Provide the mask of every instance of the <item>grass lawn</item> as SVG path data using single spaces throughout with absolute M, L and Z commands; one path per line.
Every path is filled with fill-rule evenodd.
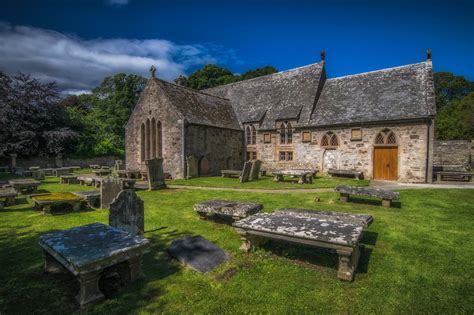
M 333 188 L 339 185 L 368 186 L 369 181 L 365 180 L 359 180 L 348 178 L 334 178 L 323 176 L 318 176 L 313 180 L 313 184 L 297 184 L 295 178 L 285 177 L 285 182 L 273 182 L 273 177 L 266 176 L 255 181 L 240 183 L 238 178 L 225 178 L 218 176 L 220 177 L 201 177 L 187 180 L 183 179 L 170 180 L 166 182 L 170 185 L 213 187 L 238 188 L 247 189 L 270 189 L 274 190 L 283 189 L 304 189 L 327 188 Z
M 200 313 L 211 314 L 234 313 L 445 313 L 473 314 L 474 310 L 474 227 L 474 193 L 470 190 L 407 190 L 401 192 L 401 208 L 382 209 L 377 201 L 357 199 L 355 203 L 340 203 L 335 193 L 317 193 L 322 202 L 314 203 L 314 193 L 288 193 L 274 194 L 220 191 L 170 189 L 161 191 L 140 191 L 139 195 L 145 202 L 145 234 L 152 242 L 151 252 L 144 257 L 145 279 L 129 286 L 101 304 L 87 308 L 90 314 L 158 313 Z M 241 253 L 238 249 L 240 244 L 238 235 L 229 226 L 199 219 L 192 209 L 194 203 L 211 198 L 221 198 L 256 201 L 264 204 L 264 212 L 281 207 L 296 207 L 365 213 L 373 215 L 375 220 L 364 236 L 366 250 L 361 258 L 355 281 L 351 283 L 339 281 L 336 277 L 337 256 L 310 249 L 271 243 L 249 254 Z M 76 311 L 74 297 L 79 286 L 68 276 L 42 275 L 42 254 L 37 242 L 39 234 L 94 222 L 107 223 L 107 210 L 100 210 L 45 217 L 35 210 L 23 199 L 18 199 L 19 205 L 5 208 L 0 214 L 0 314 L 56 313 L 63 314 Z M 232 253 L 232 260 L 209 274 L 200 274 L 185 268 L 166 254 L 166 248 L 172 239 L 188 234 L 202 235 Z M 40 190 L 59 191 L 85 189 L 77 185 L 60 185 L 55 178 L 47 178 L 46 183 L 40 186 Z

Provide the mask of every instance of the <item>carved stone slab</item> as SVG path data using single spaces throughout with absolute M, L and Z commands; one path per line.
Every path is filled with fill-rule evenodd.
M 145 160 L 145 164 L 147 169 L 147 177 L 149 185 L 149 190 L 152 190 L 166 188 L 164 173 L 163 168 L 163 159 L 161 158 L 155 158 L 153 159 Z
M 109 205 L 122 189 L 122 185 L 123 185 L 120 179 L 115 177 L 108 177 L 110 178 L 105 178 L 101 180 L 100 188 L 101 200 L 101 208 L 105 209 L 109 209 Z
M 251 161 L 248 161 L 244 163 L 243 169 L 240 177 L 240 181 L 241 183 L 248 182 L 249 180 L 252 163 Z
M 109 225 L 115 227 L 125 230 L 132 234 L 144 234 L 144 202 L 138 197 L 134 191 L 130 190 L 122 190 L 110 204 L 109 211 Z
M 343 170 L 333 169 L 329 169 L 328 172 L 329 175 L 334 176 L 340 176 L 353 177 L 357 179 L 361 179 L 363 174 L 363 172 L 352 170 Z
M 300 239 L 304 239 L 326 243 L 347 246 L 353 246 L 357 245 L 362 235 L 365 225 L 356 220 L 346 220 L 342 219 L 349 214 L 339 214 L 335 213 L 332 215 L 328 210 L 321 213 L 317 211 L 306 211 L 298 209 L 295 211 L 291 209 L 284 209 L 284 211 L 276 211 L 272 213 L 259 213 L 233 223 L 234 227 L 246 230 L 259 231 L 289 236 Z M 372 221 L 371 216 L 365 215 L 368 221 Z M 356 217 L 361 215 L 352 215 Z
M 51 255 L 57 259 L 60 263 L 75 275 L 102 269 L 146 252 L 150 241 L 139 235 L 134 236 L 123 230 L 99 223 L 94 223 L 60 231 L 44 234 L 40 236 L 39 245 Z
M 353 195 L 365 195 L 378 198 L 390 200 L 395 200 L 399 199 L 399 193 L 392 191 L 378 188 L 366 187 L 357 187 L 345 185 L 340 185 L 335 188 L 335 191 L 342 194 Z
M 236 201 L 224 200 L 209 200 L 194 205 L 194 210 L 201 214 L 214 214 L 225 217 L 237 219 L 244 218 L 256 213 L 263 209 L 263 205 L 257 203 Z
M 187 157 L 186 156 L 187 172 L 186 178 L 188 179 L 198 177 L 198 158 L 193 155 L 191 155 Z
M 258 160 L 253 160 L 252 163 L 250 174 L 250 179 L 251 181 L 256 180 L 259 178 L 261 166 L 262 165 L 262 161 Z
M 215 244 L 200 236 L 188 236 L 183 238 L 173 240 L 168 250 L 171 256 L 175 257 L 182 263 L 192 269 L 199 272 L 204 273 L 212 271 L 218 265 L 230 259 L 229 255 Z

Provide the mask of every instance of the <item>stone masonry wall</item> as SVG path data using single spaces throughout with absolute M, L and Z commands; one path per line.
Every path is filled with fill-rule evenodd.
M 162 123 L 162 139 L 163 167 L 165 172 L 170 173 L 173 178 L 184 178 L 184 161 L 182 158 L 183 149 L 182 145 L 183 133 L 183 119 L 169 102 L 164 93 L 153 80 L 149 80 L 126 126 L 126 165 L 128 169 L 136 169 L 145 170 L 145 166 L 140 157 L 140 130 L 141 124 L 147 122 L 145 120 L 154 118 Z
M 462 140 L 435 140 L 434 145 L 434 166 L 449 165 L 461 165 L 468 166 L 472 160 L 471 149 L 474 145 L 474 141 Z
M 373 152 L 375 137 L 382 129 L 389 128 L 394 132 L 397 138 L 398 150 L 398 181 L 403 182 L 426 182 L 428 128 L 427 124 L 419 123 L 420 124 L 392 125 L 385 125 L 381 127 L 362 127 L 362 140 L 351 141 L 351 128 L 335 128 L 328 130 L 307 130 L 311 132 L 311 142 L 302 142 L 302 129 L 294 132 L 292 145 L 279 145 L 279 134 L 274 131 L 271 135 L 271 143 L 267 144 L 263 143 L 263 132 L 257 133 L 257 157 L 263 161 L 263 167 L 269 171 L 278 169 L 301 168 L 318 169 L 325 172 L 323 160 L 325 159 L 333 162 L 338 169 L 352 169 L 363 171 L 365 178 L 371 179 L 373 175 Z M 332 131 L 338 136 L 339 146 L 334 150 L 328 150 L 320 146 L 321 137 L 328 131 Z M 283 161 L 278 161 L 278 151 L 293 151 L 293 161 L 289 162 Z
M 104 157 L 85 158 L 81 159 L 67 158 L 67 157 L 62 159 L 62 166 L 79 166 L 83 168 L 86 168 L 93 164 L 102 165 L 113 166 L 116 159 L 121 159 L 113 156 L 102 156 Z M 58 163 L 56 158 L 52 157 L 33 157 L 29 158 L 17 157 L 16 162 L 16 166 L 26 168 L 32 166 L 39 166 L 43 168 L 52 168 L 59 167 Z M 11 160 L 10 156 L 0 157 L 0 166 L 11 166 Z
M 186 127 L 185 148 L 185 156 L 193 154 L 200 160 L 205 156 L 209 162 L 210 175 L 220 175 L 220 170 L 225 169 L 241 169 L 243 164 L 243 131 L 217 128 L 198 125 L 189 125 Z

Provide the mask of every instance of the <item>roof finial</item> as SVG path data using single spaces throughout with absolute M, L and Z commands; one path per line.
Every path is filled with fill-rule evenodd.
M 324 49 L 322 50 L 320 56 L 321 54 L 321 61 L 325 61 L 325 53 Z
M 156 67 L 153 65 L 151 66 L 149 71 L 150 71 L 152 79 L 153 78 L 155 78 Z
M 426 51 L 426 59 L 429 61 L 431 61 L 432 57 L 432 53 L 430 48 L 429 47 Z

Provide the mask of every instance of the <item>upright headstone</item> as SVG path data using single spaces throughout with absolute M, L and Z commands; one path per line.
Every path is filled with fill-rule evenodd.
M 124 165 L 123 160 L 115 160 L 114 165 L 114 170 L 116 171 L 120 170 L 124 170 L 125 169 Z
M 241 183 L 248 182 L 249 180 L 250 173 L 251 169 L 252 163 L 251 161 L 248 161 L 244 163 L 244 165 L 241 176 L 240 177 L 240 181 Z
M 120 179 L 115 177 L 107 177 L 109 178 L 105 178 L 101 181 L 100 190 L 101 208 L 108 209 L 109 209 L 109 205 L 122 189 L 122 185 L 123 185 Z
M 162 162 L 163 164 L 163 159 L 161 158 L 155 158 L 153 159 L 145 160 L 145 162 L 147 170 L 147 175 L 149 186 L 149 190 L 152 190 L 166 188 L 164 172 Z
M 34 170 L 30 171 L 32 172 L 32 177 L 37 180 L 43 180 L 45 176 L 45 172 L 41 169 L 37 169 L 39 170 Z
M 126 231 L 134 235 L 144 233 L 144 202 L 138 197 L 134 191 L 130 190 L 122 190 L 110 204 L 109 215 L 109 225 Z
M 63 166 L 63 158 L 61 154 L 58 154 L 60 155 L 56 156 L 55 161 L 56 167 L 58 168 L 62 168 Z
M 189 155 L 191 156 L 186 157 L 187 170 L 186 179 L 188 179 L 198 177 L 198 158 L 193 155 Z
M 16 167 L 16 160 L 17 154 L 10 154 L 11 160 L 11 168 L 10 168 L 12 171 L 13 172 Z
M 256 180 L 259 178 L 260 168 L 261 170 L 262 161 L 258 160 L 253 160 L 252 163 L 250 174 L 250 179 L 251 181 Z

